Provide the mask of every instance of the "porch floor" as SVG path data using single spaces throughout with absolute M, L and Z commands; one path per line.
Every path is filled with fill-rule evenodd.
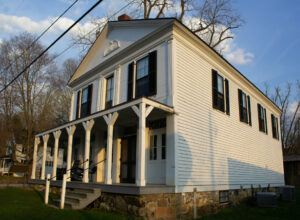
M 85 183 L 78 181 L 70 181 L 72 182 L 67 182 L 67 188 L 97 188 L 101 189 L 102 192 L 111 193 L 124 194 L 135 195 L 152 194 L 171 193 L 175 193 L 175 187 L 173 186 L 161 185 L 155 185 L 137 186 L 134 184 L 128 184 L 124 183 L 107 185 L 108 184 L 100 183 Z M 45 185 L 45 180 L 41 180 L 31 179 L 27 182 L 30 184 L 37 185 Z M 50 185 L 54 187 L 61 187 L 62 183 L 61 179 L 56 181 L 52 181 L 51 180 Z

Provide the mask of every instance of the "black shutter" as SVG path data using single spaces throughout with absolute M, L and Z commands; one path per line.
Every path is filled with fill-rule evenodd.
M 156 95 L 157 91 L 157 51 L 154 51 L 149 54 L 149 64 L 148 66 L 149 70 L 148 75 L 149 73 L 149 96 Z
M 251 111 L 251 103 L 250 96 L 247 96 L 248 104 L 248 113 L 249 125 L 252 126 L 252 122 Z
M 258 106 L 258 118 L 259 124 L 258 122 L 259 126 L 259 130 L 262 131 L 263 131 L 263 129 L 261 125 L 262 125 L 261 118 L 260 119 L 261 105 L 260 104 L 256 105 Z
M 217 86 L 218 88 L 217 81 L 217 71 L 213 70 L 212 71 L 212 92 L 213 104 L 213 108 L 218 108 L 218 95 Z
M 128 67 L 128 84 L 127 95 L 127 99 L 128 101 L 132 100 L 133 96 L 133 78 L 134 66 L 134 62 L 133 62 L 129 64 Z
M 225 79 L 225 88 L 226 102 L 226 114 L 229 115 L 230 115 L 230 106 L 229 99 L 230 101 L 229 96 L 229 83 L 227 79 Z
M 87 114 L 91 114 L 92 100 L 93 85 L 94 84 L 90 84 L 88 87 L 88 100 L 87 104 L 88 102 L 87 110 Z
M 267 116 L 266 109 L 264 109 L 264 115 L 265 129 L 265 133 L 268 134 L 267 121 Z
M 239 107 L 240 121 L 244 121 L 243 114 L 242 98 L 242 90 L 238 89 L 238 93 Z
M 276 128 L 275 123 L 275 119 L 273 114 L 271 114 L 271 120 L 272 128 L 272 132 L 273 138 L 276 138 L 276 129 L 275 131 Z
M 279 139 L 279 129 L 278 118 L 276 118 L 276 126 L 277 130 L 276 128 L 277 136 L 278 141 Z
M 74 118 L 78 119 L 79 117 L 79 113 L 80 99 L 80 89 L 77 93 L 77 97 L 76 108 L 76 117 Z

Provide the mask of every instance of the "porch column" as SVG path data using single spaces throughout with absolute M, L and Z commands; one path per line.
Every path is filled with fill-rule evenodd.
M 37 156 L 38 146 L 40 143 L 40 138 L 38 137 L 35 138 L 34 147 L 33 157 L 32 168 L 32 172 L 31 179 L 35 179 L 36 177 L 36 164 Z
M 113 127 L 118 117 L 118 113 L 116 112 L 115 112 L 112 114 L 105 115 L 103 116 L 106 122 L 108 127 L 107 130 L 107 143 L 106 158 L 105 177 L 105 184 L 111 184 L 112 182 L 112 176 L 111 178 L 112 170 L 112 153 L 113 135 Z
M 84 160 L 83 169 L 84 167 L 83 176 L 83 181 L 84 183 L 88 183 L 89 181 L 89 175 L 88 177 L 89 171 L 89 165 L 90 147 L 90 139 L 91 131 L 93 127 L 94 123 L 94 120 L 90 120 L 82 123 L 84 128 L 86 132 L 85 137 L 85 149 Z
M 76 92 L 72 91 L 71 103 L 69 117 L 69 121 L 72 121 L 73 120 L 74 110 L 74 105 L 75 97 L 75 93 Z
M 137 158 L 136 177 L 136 184 L 139 186 L 144 186 L 146 185 L 145 176 L 145 157 L 146 137 L 146 133 L 145 135 L 146 127 L 146 119 L 153 109 L 153 107 L 152 106 L 146 107 L 146 104 L 142 102 L 142 103 L 139 104 L 139 108 L 136 106 L 132 106 L 132 108 L 136 114 L 139 118 L 139 134 L 137 154 Z
M 57 163 L 58 149 L 59 144 L 59 140 L 61 133 L 61 131 L 59 130 L 54 132 L 53 131 L 53 135 L 55 139 L 54 154 L 53 165 L 52 176 L 53 180 L 56 180 Z
M 43 135 L 43 144 L 44 142 L 43 149 L 43 155 L 42 164 L 42 168 L 41 179 L 44 180 L 45 178 L 45 170 L 47 151 L 47 143 L 49 138 L 49 134 L 45 134 L 47 135 Z
M 67 167 L 66 171 L 67 177 L 67 181 L 71 181 L 71 166 L 72 152 L 73 136 L 76 129 L 76 126 L 74 125 L 72 126 L 70 126 L 66 128 L 68 135 L 68 142 L 67 159 Z

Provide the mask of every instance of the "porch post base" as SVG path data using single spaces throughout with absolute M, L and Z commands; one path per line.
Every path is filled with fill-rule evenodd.
M 144 180 L 136 180 L 136 185 L 139 186 L 146 186 L 146 181 Z

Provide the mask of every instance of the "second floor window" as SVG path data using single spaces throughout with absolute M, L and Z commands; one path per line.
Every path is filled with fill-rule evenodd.
M 136 65 L 136 98 L 144 96 L 148 96 L 149 90 L 149 70 L 148 66 L 149 62 L 149 58 L 148 56 L 138 61 Z
M 81 112 L 80 117 L 84 117 L 90 114 L 91 114 L 92 95 L 92 84 L 82 90 L 81 105 Z
M 273 138 L 280 140 L 279 139 L 279 135 L 278 122 L 278 118 L 276 117 L 272 114 L 271 113 L 272 126 L 272 130 Z
M 156 81 L 157 73 L 157 51 L 154 51 L 150 53 L 145 57 L 137 61 L 135 65 L 134 62 L 133 62 L 128 65 L 128 84 L 127 97 L 128 101 L 133 99 L 135 98 L 139 98 L 143 96 L 152 96 L 156 94 L 157 86 L 157 79 Z
M 112 107 L 113 102 L 114 90 L 114 77 L 112 76 L 108 78 L 107 77 L 106 84 L 106 95 L 105 108 L 109 108 Z
M 223 112 L 226 110 L 226 114 L 230 115 L 229 98 L 229 83 L 227 79 L 223 80 L 225 79 L 220 75 L 218 73 L 216 70 L 212 70 L 212 84 L 213 92 L 212 90 L 213 100 L 213 108 L 217 109 Z M 224 89 L 225 86 L 225 91 Z
M 91 114 L 92 97 L 93 85 L 94 84 L 92 84 L 87 87 L 77 92 L 76 110 L 76 119 L 87 116 L 87 115 Z
M 258 112 L 259 130 L 267 134 L 268 134 L 267 123 L 267 116 L 265 107 L 264 109 L 259 103 L 258 105 Z
M 250 96 L 247 96 L 242 90 L 238 89 L 239 104 L 240 120 L 241 121 L 246 123 L 250 125 L 252 125 L 251 114 Z

